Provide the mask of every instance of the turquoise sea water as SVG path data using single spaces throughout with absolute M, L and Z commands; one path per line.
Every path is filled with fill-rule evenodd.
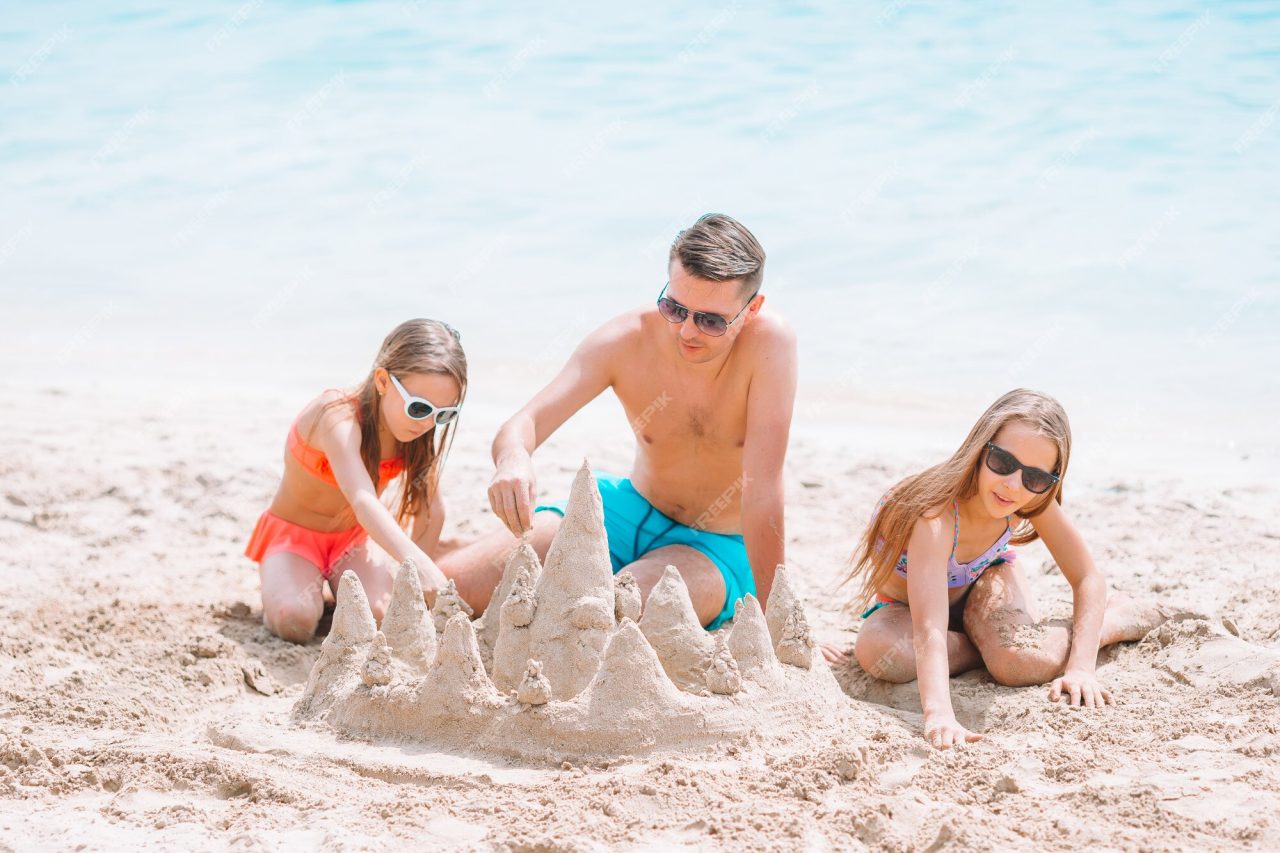
M 476 361 L 555 363 L 600 319 L 658 295 L 670 238 L 703 211 L 725 210 L 752 227 L 770 253 L 766 294 L 801 333 L 804 382 L 855 396 L 955 395 L 985 400 L 1018 383 L 1046 388 L 1078 410 L 1195 422 L 1204 436 L 1270 441 L 1280 409 L 1280 168 L 1280 8 L 1273 3 L 981 4 L 541 4 L 249 3 L 7 3 L 0 21 L 0 353 L 9 376 L 120 371 L 128 365 L 181 374 L 193 382 L 250 382 L 263 373 L 338 381 L 369 360 L 382 334 L 404 316 L 442 316 L 459 327 Z

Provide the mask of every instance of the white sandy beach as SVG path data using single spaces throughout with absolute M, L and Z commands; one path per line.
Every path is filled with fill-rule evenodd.
M 1117 707 L 1091 712 L 1050 705 L 1041 688 L 1000 688 L 981 670 L 952 681 L 958 715 L 987 739 L 962 751 L 935 753 L 921 740 L 916 687 L 875 684 L 859 672 L 838 672 L 858 726 L 821 741 L 784 725 L 767 738 L 562 767 L 432 752 L 396 742 L 367 743 L 289 721 L 319 646 L 279 642 L 262 628 L 255 568 L 240 555 L 247 532 L 276 485 L 285 426 L 310 387 L 212 392 L 190 410 L 153 389 L 103 390 L 13 387 L 0 443 L 0 544 L 9 594 L 0 602 L 0 844 L 9 849 L 219 846 L 241 849 L 418 847 L 505 850 L 773 848 L 800 849 L 1266 848 L 1280 830 L 1280 667 L 1280 595 L 1274 580 L 1280 546 L 1275 485 L 1227 488 L 1175 477 L 1081 474 L 1067 488 L 1067 503 L 1115 591 L 1165 600 L 1181 615 L 1140 642 L 1104 651 L 1098 672 L 1119 698 Z M 865 424 L 928 419 L 927 410 L 866 405 L 840 438 L 839 423 L 797 428 L 789 458 L 789 562 L 818 637 L 852 639 L 857 626 L 840 612 L 828 589 L 868 509 L 885 486 L 938 451 L 911 432 L 870 447 Z M 481 400 L 471 409 L 448 469 L 446 536 L 468 537 L 497 523 L 487 511 L 488 439 L 512 401 Z M 630 437 L 606 400 L 538 451 L 542 495 L 562 495 L 584 452 L 600 467 L 625 468 Z M 1069 613 L 1069 589 L 1038 544 L 1022 553 L 1048 618 Z M 93 441 L 84 441 L 84 403 L 93 398 Z M 810 395 L 800 409 L 827 409 Z
M 1278 11 L 1257 3 L 915 4 L 428 4 L 415 0 L 290 3 L 6 3 L 0 39 L 0 602 L 0 849 L 672 850 L 1280 849 L 1280 328 Z M 658 298 L 673 236 L 709 210 L 732 214 L 768 249 L 764 297 L 797 330 L 801 387 L 786 470 L 788 566 L 818 639 L 852 643 L 858 628 L 831 589 L 876 499 L 898 478 L 947 457 L 993 399 L 1019 385 L 1046 391 L 1065 404 L 1075 435 L 1065 502 L 1114 591 L 1163 601 L 1177 616 L 1142 640 L 1103 651 L 1098 673 L 1119 704 L 1096 712 L 1050 705 L 1042 688 L 1006 689 L 978 670 L 952 682 L 959 719 L 986 739 L 961 751 L 934 753 L 921 738 L 917 687 L 875 683 L 855 669 L 836 673 L 844 727 L 782 717 L 754 736 L 585 761 L 524 763 L 393 739 L 369 742 L 291 718 L 322 644 L 284 644 L 262 628 L 257 572 L 242 548 L 277 484 L 288 423 L 321 388 L 361 380 L 383 335 L 408 317 L 443 318 L 459 329 L 470 360 L 470 395 L 444 479 L 445 537 L 464 541 L 497 527 L 486 498 L 493 432 L 603 320 Z M 575 416 L 535 457 L 542 500 L 562 500 L 580 463 L 625 473 L 633 434 L 611 398 Z M 1019 552 L 1048 620 L 1070 614 L 1070 589 L 1039 543 Z

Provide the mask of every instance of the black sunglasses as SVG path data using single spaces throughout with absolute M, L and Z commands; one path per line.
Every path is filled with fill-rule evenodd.
M 731 319 L 726 320 L 722 315 L 708 312 L 693 312 L 687 307 L 673 299 L 664 295 L 669 282 L 663 288 L 657 301 L 660 314 L 670 323 L 681 325 L 692 312 L 695 325 L 704 334 L 715 337 L 723 336 L 731 325 L 735 323 L 747 309 L 759 291 L 754 292 L 740 311 Z
M 1021 478 L 1023 486 L 1029 491 L 1035 494 L 1043 494 L 1059 481 L 1059 476 L 1035 467 L 1023 465 L 1012 453 L 988 441 L 986 465 L 991 471 L 1000 476 L 1007 476 L 1021 469 Z

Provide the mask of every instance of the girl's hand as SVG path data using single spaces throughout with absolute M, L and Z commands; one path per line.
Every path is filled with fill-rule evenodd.
M 1075 707 L 1102 707 L 1106 704 L 1115 704 L 1112 694 L 1100 685 L 1094 673 L 1068 670 L 1064 675 L 1054 680 L 1051 684 L 1049 692 L 1050 701 L 1057 702 L 1066 697 L 1069 705 Z
M 847 649 L 828 642 L 820 642 L 818 645 L 826 662 L 830 665 L 843 665 L 847 663 L 849 657 Z
M 941 750 L 945 750 L 981 740 L 983 735 L 971 732 L 959 723 L 953 716 L 943 718 L 925 719 L 925 737 L 934 748 Z
M 429 607 L 434 605 L 436 594 L 446 585 L 448 581 L 436 564 L 421 551 L 416 557 L 410 557 L 401 562 L 401 566 L 411 566 L 417 571 L 420 585 L 423 591 L 424 599 Z

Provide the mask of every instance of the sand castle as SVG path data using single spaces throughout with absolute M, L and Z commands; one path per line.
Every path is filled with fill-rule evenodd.
M 575 478 L 567 510 L 543 568 L 528 544 L 515 548 L 487 610 L 475 623 L 452 587 L 443 591 L 428 614 L 415 567 L 402 565 L 380 631 L 359 581 L 352 571 L 342 575 L 331 629 L 294 712 L 298 720 L 320 720 L 349 735 L 392 738 L 531 759 L 563 760 L 579 757 L 633 755 L 658 749 L 696 747 L 730 738 L 764 738 L 787 729 L 830 725 L 842 718 L 848 704 L 826 664 L 814 651 L 806 617 L 783 567 L 778 568 L 767 617 L 750 594 L 738 602 L 733 626 L 710 635 L 700 626 L 680 574 L 670 566 L 641 611 L 640 589 L 629 573 L 612 574 L 600 496 L 585 464 Z

